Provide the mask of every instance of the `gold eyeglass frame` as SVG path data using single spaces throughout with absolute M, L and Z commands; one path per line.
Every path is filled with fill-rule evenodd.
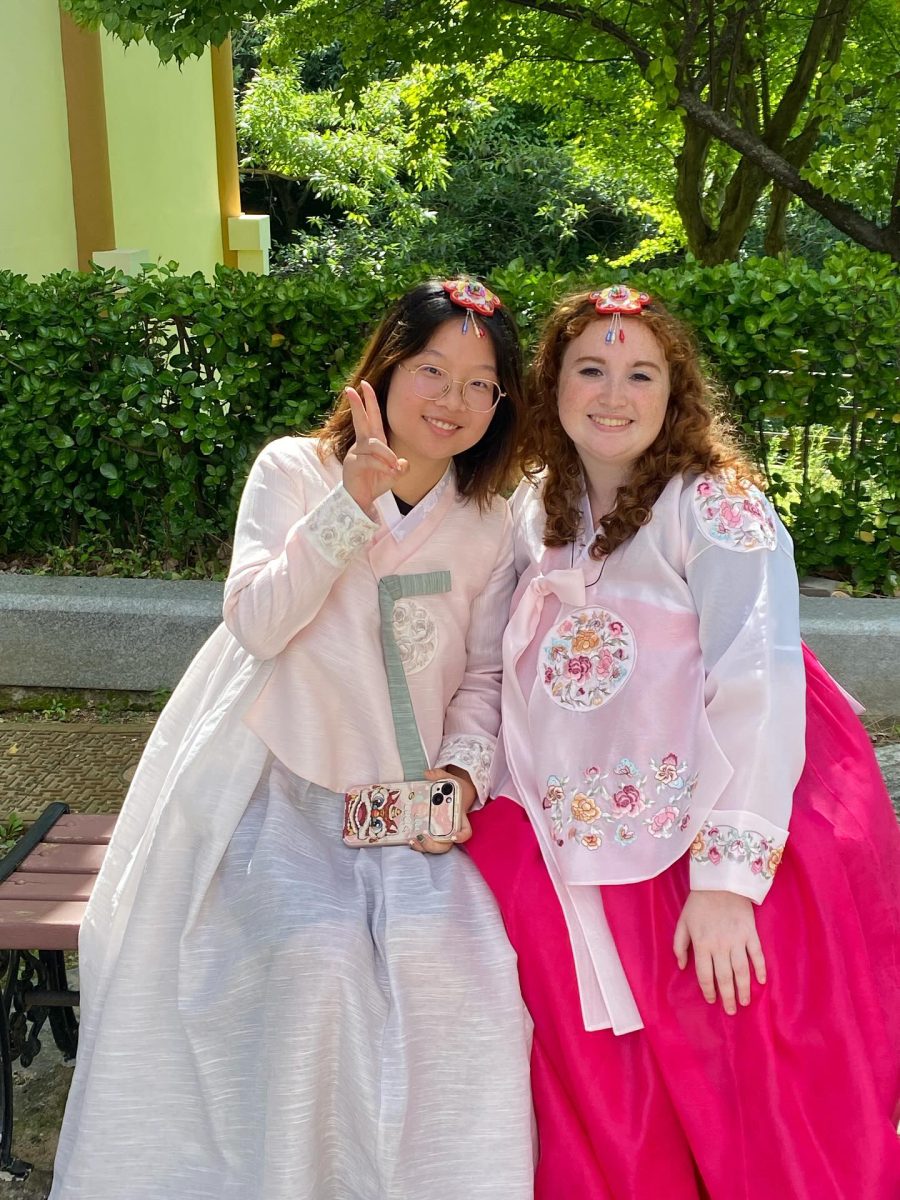
M 500 402 L 507 394 L 500 389 L 500 385 L 494 381 L 475 377 L 464 381 L 455 379 L 443 368 L 435 364 L 423 363 L 415 368 L 410 368 L 401 362 L 396 364 L 409 374 L 415 377 L 422 367 L 429 367 L 434 370 L 439 370 L 447 377 L 448 381 L 444 391 L 437 397 L 424 396 L 416 391 L 416 395 L 423 399 L 443 399 L 450 391 L 454 383 L 461 386 L 461 397 L 463 405 L 470 411 L 484 414 L 495 411 Z M 490 408 L 486 409 L 473 408 L 466 400 L 465 391 L 469 383 L 477 381 L 492 384 L 497 390 L 497 396 Z

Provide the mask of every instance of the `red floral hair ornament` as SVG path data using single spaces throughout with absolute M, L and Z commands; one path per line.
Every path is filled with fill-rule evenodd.
M 595 307 L 598 313 L 611 316 L 610 326 L 605 336 L 606 344 L 612 343 L 618 334 L 619 341 L 624 342 L 625 336 L 622 321 L 622 315 L 638 315 L 651 301 L 650 295 L 623 284 L 617 284 L 603 289 L 591 292 L 589 299 L 595 302 Z
M 484 317 L 492 316 L 495 310 L 503 305 L 500 298 L 478 281 L 463 277 L 455 280 L 447 280 L 441 283 L 451 302 L 466 310 L 462 328 L 463 333 L 467 332 L 470 321 L 478 337 L 485 337 L 485 332 L 480 326 L 474 314 L 478 314 Z

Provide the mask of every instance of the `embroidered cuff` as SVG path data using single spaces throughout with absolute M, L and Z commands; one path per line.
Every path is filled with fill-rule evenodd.
M 772 824 L 757 814 L 740 811 L 716 811 L 711 814 L 697 834 L 690 848 L 690 884 L 692 890 L 728 890 L 747 897 L 758 904 L 765 899 L 783 855 L 788 832 Z
M 312 542 L 323 557 L 335 566 L 344 567 L 362 546 L 370 541 L 378 527 L 361 509 L 342 486 L 338 485 L 303 519 L 302 526 Z
M 450 764 L 466 770 L 470 776 L 477 792 L 477 798 L 471 810 L 481 808 L 489 796 L 490 775 L 496 740 L 487 736 L 469 735 L 455 735 L 444 739 L 436 759 L 439 768 L 446 769 Z

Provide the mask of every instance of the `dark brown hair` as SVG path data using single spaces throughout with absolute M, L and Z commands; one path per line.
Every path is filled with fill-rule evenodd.
M 514 321 L 505 307 L 498 307 L 491 317 L 478 316 L 478 322 L 492 340 L 502 397 L 482 438 L 473 446 L 454 457 L 459 494 L 484 506 L 510 482 L 521 436 L 524 410 L 524 389 L 521 351 Z M 391 380 L 397 364 L 421 352 L 436 329 L 448 320 L 463 321 L 465 311 L 451 301 L 438 279 L 423 282 L 398 299 L 376 329 L 347 383 L 357 389 L 363 378 L 374 388 L 386 427 L 386 403 Z M 332 452 L 341 463 L 356 440 L 348 401 L 342 396 L 330 418 L 319 432 L 319 454 L 323 457 Z
M 634 463 L 628 481 L 618 489 L 614 509 L 603 518 L 603 529 L 590 549 L 592 557 L 601 559 L 626 541 L 651 519 L 653 506 L 669 480 L 679 474 L 734 471 L 739 479 L 760 483 L 757 473 L 737 446 L 718 413 L 722 397 L 702 372 L 697 346 L 689 330 L 655 300 L 638 315 L 622 317 L 625 323 L 640 320 L 656 338 L 668 362 L 671 389 L 663 425 L 655 440 Z M 544 543 L 549 546 L 569 545 L 580 532 L 584 477 L 577 450 L 560 423 L 558 412 L 558 387 L 561 363 L 566 347 L 593 321 L 610 320 L 597 312 L 586 291 L 561 300 L 546 324 L 528 377 L 529 419 L 524 441 L 524 467 L 529 476 L 545 470 L 543 500 L 546 516 Z

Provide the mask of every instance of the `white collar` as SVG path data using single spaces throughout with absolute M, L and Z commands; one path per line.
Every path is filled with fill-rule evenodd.
M 401 542 L 412 533 L 433 510 L 455 477 L 454 465 L 451 459 L 444 474 L 435 486 L 405 515 L 401 514 L 392 491 L 386 492 L 376 500 L 375 505 L 395 541 Z

